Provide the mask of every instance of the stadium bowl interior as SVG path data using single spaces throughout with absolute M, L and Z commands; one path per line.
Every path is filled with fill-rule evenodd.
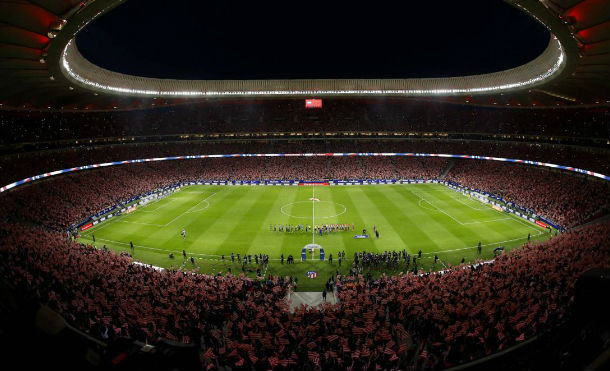
M 535 57 L 517 64 L 502 60 L 471 73 L 437 74 L 404 64 L 405 76 L 343 74 L 250 76 L 219 74 L 219 78 L 162 75 L 189 65 L 173 65 L 159 74 L 132 73 L 128 61 L 146 47 L 121 43 L 114 52 L 101 47 L 132 37 L 111 22 L 143 13 L 132 25 L 156 34 L 154 53 L 163 53 L 163 35 L 193 20 L 194 9 L 214 14 L 215 6 L 187 5 L 159 14 L 160 3 L 122 0 L 0 1 L 0 308 L 0 335 L 5 362 L 20 362 L 24 367 L 51 366 L 86 369 L 207 370 L 349 370 L 608 369 L 610 329 L 604 295 L 610 287 L 610 0 L 506 0 L 489 8 L 476 1 L 458 15 L 479 18 L 494 11 L 496 22 L 524 22 L 533 42 L 536 28 L 542 36 Z M 286 17 L 297 8 L 238 12 L 217 22 L 282 16 L 277 24 L 298 24 L 319 13 L 313 5 L 302 16 Z M 348 43 L 340 18 L 350 19 L 352 10 L 328 7 L 332 26 L 318 31 Z M 438 41 L 437 50 L 455 50 L 456 38 L 440 27 L 416 37 Z M 428 12 L 421 22 L 452 23 L 446 7 Z M 197 50 L 197 35 L 185 35 L 174 51 L 191 44 Z M 387 9 L 373 7 L 357 16 L 391 15 Z M 234 39 L 248 33 L 248 29 L 221 28 Z M 271 60 L 293 51 L 274 44 Z M 232 47 L 219 42 L 221 55 Z M 411 4 L 411 15 L 425 8 Z M 388 62 L 373 69 L 394 68 Z M 333 67 L 330 58 L 321 67 Z

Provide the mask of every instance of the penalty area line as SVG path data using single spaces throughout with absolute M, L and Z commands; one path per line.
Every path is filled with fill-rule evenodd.
M 505 217 L 503 218 L 499 218 L 487 220 L 470 222 L 464 223 L 461 225 L 467 225 L 482 224 L 487 223 L 500 221 L 505 220 L 513 220 L 509 217 Z
M 169 253 L 174 253 L 178 251 L 176 250 L 170 250 L 153 247 L 142 245 L 140 245 L 134 244 L 134 247 L 141 248 L 148 250 L 159 251 Z M 114 244 L 124 245 L 128 246 L 131 244 L 127 243 L 108 239 L 100 238 L 96 238 L 96 240 L 107 242 Z M 190 255 L 201 256 L 211 256 L 215 257 L 220 255 L 208 254 L 194 253 L 190 253 Z
M 474 246 L 455 249 L 430 252 L 422 253 L 422 255 L 429 255 L 434 254 L 451 252 L 460 251 L 471 249 L 474 249 L 478 247 L 478 245 Z M 480 245 L 483 246 L 489 246 L 498 245 L 504 243 L 517 241 L 522 240 L 527 240 L 527 237 L 522 237 L 518 238 L 507 240 L 491 243 L 485 244 Z M 542 234 L 542 232 L 541 231 L 538 235 Z
M 141 225 L 146 225 L 162 227 L 164 226 L 160 224 L 149 223 L 141 222 L 136 222 L 124 220 L 118 220 L 118 222 L 125 223 Z
M 185 215 L 198 206 L 203 202 L 207 202 L 207 200 L 219 192 L 215 192 L 203 199 L 196 204 L 180 214 L 173 219 L 169 222 L 162 226 L 164 227 L 168 226 L 176 220 Z
M 199 259 L 211 260 L 222 261 L 222 255 L 214 254 L 192 253 L 187 254 L 195 256 Z M 180 251 L 176 250 L 172 250 L 164 249 L 142 245 L 134 244 L 134 247 L 141 248 L 147 250 L 157 251 L 167 253 L 176 253 Z M 130 244 L 124 242 L 102 238 L 96 238 L 96 242 L 99 241 L 108 242 L 112 244 L 115 244 L 129 246 Z M 225 254 L 225 260 L 227 263 L 230 259 L 230 255 Z M 280 261 L 282 258 L 271 258 L 268 260 L 275 261 Z

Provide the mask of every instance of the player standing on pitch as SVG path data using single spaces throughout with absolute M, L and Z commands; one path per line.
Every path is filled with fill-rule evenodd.
M 184 240 L 186 236 L 186 232 L 184 228 L 183 229 L 181 233 L 183 240 Z

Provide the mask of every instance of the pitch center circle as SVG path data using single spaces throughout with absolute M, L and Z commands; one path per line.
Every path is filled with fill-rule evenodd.
M 313 216 L 316 219 L 327 219 L 337 217 L 345 213 L 347 210 L 346 206 L 342 204 L 330 201 L 297 201 L 283 205 L 280 209 L 281 213 L 287 216 L 299 219 L 312 219 Z M 315 202 L 315 207 L 311 204 Z

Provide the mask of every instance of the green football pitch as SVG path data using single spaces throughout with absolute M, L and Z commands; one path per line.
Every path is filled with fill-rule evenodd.
M 270 264 L 259 273 L 298 277 L 298 290 L 309 291 L 321 289 L 328 278 L 337 272 L 347 273 L 351 267 L 354 252 L 406 251 L 412 256 L 422 250 L 418 266 L 426 271 L 443 269 L 448 266 L 480 259 L 491 260 L 495 248 L 502 246 L 507 250 L 524 245 L 530 233 L 532 242 L 550 238 L 550 233 L 539 227 L 514 215 L 496 211 L 489 206 L 438 184 L 410 184 L 401 185 L 325 186 L 296 187 L 286 186 L 218 186 L 196 185 L 185 187 L 167 197 L 152 202 L 131 213 L 122 215 L 101 223 L 81 234 L 79 241 L 114 250 L 131 252 L 134 258 L 144 263 L 162 267 L 197 271 L 210 274 L 231 272 L 256 277 L 258 266 L 253 262 L 245 266 L 231 260 L 231 253 L 245 255 L 262 253 L 270 256 Z M 319 234 L 308 231 L 281 232 L 272 230 L 279 225 L 306 225 L 349 224 L 349 230 Z M 327 261 L 320 261 L 318 249 L 301 263 L 301 250 L 313 241 L 324 249 Z M 374 276 L 384 273 L 394 274 L 414 268 L 401 260 L 397 267 L 370 269 Z M 281 253 L 294 256 L 295 264 L 281 264 Z M 336 253 L 345 251 L 346 258 L 339 267 Z M 316 271 L 319 276 L 314 279 L 306 278 L 307 271 Z M 354 238 L 366 228 L 369 238 Z M 479 241 L 482 245 L 482 254 L 476 252 Z M 374 227 L 379 231 L 379 238 L 375 238 Z M 329 254 L 333 254 L 333 263 L 328 262 Z M 189 258 L 183 259 L 183 249 Z M 435 254 L 440 260 L 434 263 Z M 186 237 L 180 235 L 184 228 Z

